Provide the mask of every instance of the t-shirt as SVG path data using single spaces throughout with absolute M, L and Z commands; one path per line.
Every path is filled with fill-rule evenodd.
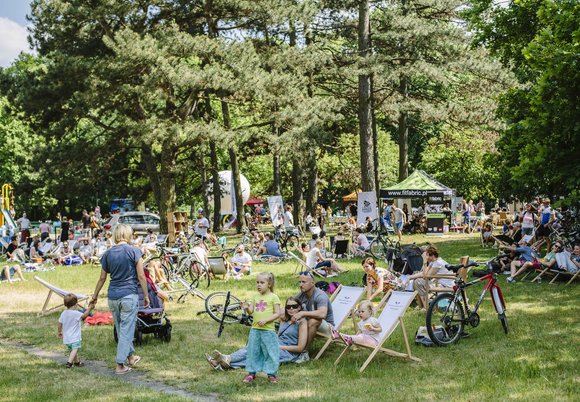
M 6 251 L 6 253 L 12 255 L 12 253 L 19 247 L 11 242 L 7 248 Z
M 195 224 L 194 231 L 196 235 L 206 237 L 207 235 L 207 231 L 209 227 L 209 222 L 206 217 L 201 217 L 203 218 L 198 219 Z
M 242 254 L 240 254 L 236 252 L 231 259 L 231 263 L 232 262 L 234 266 L 240 266 L 244 264 L 250 264 L 251 266 L 252 259 L 250 255 L 244 251 Z
M 59 319 L 59 323 L 61 323 L 63 328 L 63 344 L 70 344 L 81 341 L 81 318 L 83 313 L 77 310 L 67 309 L 61 313 Z
M 549 223 L 551 216 L 553 213 L 553 212 L 550 207 L 551 206 L 546 206 L 543 210 L 541 216 L 541 224 L 544 225 L 548 223 Z
M 268 240 L 263 245 L 266 251 L 265 253 L 266 255 L 277 256 L 282 256 L 282 253 L 281 253 L 279 244 L 274 240 Z
M 286 212 L 285 210 L 284 222 L 285 226 L 294 226 L 293 217 L 293 216 L 291 212 L 287 210 Z
M 533 251 L 531 247 L 527 246 L 522 246 L 524 247 L 519 247 L 515 249 L 515 253 L 519 254 L 519 258 L 524 260 L 527 262 L 532 262 L 535 260 Z
M 360 247 L 361 247 L 365 250 L 367 250 L 368 249 L 370 245 L 368 239 L 365 234 L 364 236 L 362 233 L 357 236 L 357 242 L 359 246 Z
M 365 328 L 365 325 L 368 324 L 372 325 L 374 327 L 380 327 L 380 324 L 377 318 L 373 317 L 369 317 L 369 318 L 365 320 L 361 320 L 358 324 L 358 327 L 362 334 L 368 335 L 370 336 L 378 342 L 379 342 L 379 340 L 378 335 L 379 337 L 380 332 L 376 332 Z
M 446 261 L 439 257 L 433 262 L 429 265 L 431 269 L 435 269 L 437 275 L 442 275 L 453 274 L 453 272 L 448 270 L 445 266 L 448 265 Z M 438 282 L 440 286 L 447 287 L 451 287 L 455 284 L 453 279 L 439 279 Z
M 394 212 L 395 216 L 395 223 L 400 223 L 404 221 L 404 212 L 399 208 L 395 208 Z
M 84 215 L 81 220 L 82 222 L 83 228 L 85 229 L 89 228 L 90 222 L 91 220 L 89 215 Z
M 316 267 L 317 263 L 317 256 L 320 251 L 318 248 L 314 247 L 307 253 L 306 254 L 306 265 L 311 269 Z
M 298 293 L 295 297 L 299 300 L 302 305 L 302 310 L 307 311 L 313 311 L 317 310 L 322 307 L 327 307 L 327 314 L 325 319 L 329 324 L 334 325 L 334 320 L 332 306 L 330 300 L 325 292 L 318 288 L 314 288 L 314 292 L 310 298 L 303 292 Z
M 275 325 L 274 321 L 268 323 L 264 326 L 258 326 L 258 322 L 268 318 L 275 313 L 275 304 L 281 305 L 279 297 L 275 294 L 271 292 L 265 295 L 263 295 L 258 292 L 256 292 L 249 301 L 254 305 L 253 320 L 252 328 L 263 330 L 275 330 Z
M 50 225 L 47 223 L 41 223 L 39 226 L 40 233 L 48 233 L 50 230 Z
M 534 226 L 534 216 L 532 213 L 526 212 L 525 212 L 522 217 L 522 228 L 533 228 Z
M 113 247 L 105 252 L 101 259 L 102 268 L 105 272 L 109 273 L 111 277 L 108 292 L 108 298 L 112 300 L 117 300 L 132 294 L 137 294 L 139 284 L 136 271 L 136 264 L 142 256 L 142 251 L 135 247 L 125 244 L 121 244 Z

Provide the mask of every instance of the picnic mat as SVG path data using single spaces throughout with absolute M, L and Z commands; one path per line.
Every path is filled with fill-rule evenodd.
M 85 319 L 85 323 L 90 326 L 95 325 L 112 325 L 113 321 L 112 312 L 96 312 L 91 315 Z

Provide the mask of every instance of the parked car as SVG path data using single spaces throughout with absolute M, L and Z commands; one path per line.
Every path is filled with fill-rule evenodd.
M 141 234 L 145 234 L 148 229 L 152 229 L 154 233 L 159 233 L 159 228 L 160 218 L 158 215 L 148 212 L 132 211 L 130 212 L 122 212 L 117 214 L 113 214 L 108 220 L 104 222 L 103 227 L 106 230 L 111 230 L 118 224 L 127 224 L 132 228 L 134 232 Z

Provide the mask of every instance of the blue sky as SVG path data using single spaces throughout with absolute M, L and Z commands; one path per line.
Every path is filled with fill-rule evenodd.
M 26 38 L 27 34 L 26 27 L 28 23 L 25 16 L 30 12 L 30 0 L 0 0 L 0 67 L 7 67 L 18 55 L 22 51 L 29 51 L 29 47 Z

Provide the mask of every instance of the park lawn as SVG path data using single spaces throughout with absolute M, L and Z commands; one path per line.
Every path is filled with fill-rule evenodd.
M 283 365 L 280 370 L 280 383 L 276 385 L 267 384 L 265 378 L 259 378 L 255 385 L 247 386 L 241 383 L 243 371 L 215 372 L 204 360 L 203 353 L 216 349 L 228 353 L 245 344 L 249 328 L 241 325 L 228 325 L 220 339 L 216 337 L 217 323 L 204 314 L 198 316 L 196 312 L 204 309 L 202 300 L 189 298 L 185 304 L 170 303 L 166 308 L 173 325 L 173 339 L 167 345 L 149 335 L 137 350 L 144 358 L 138 369 L 157 379 L 201 395 L 218 395 L 219 399 L 237 401 L 270 399 L 285 400 L 376 400 L 386 398 L 398 400 L 576 400 L 579 393 L 578 356 L 580 333 L 577 283 L 570 286 L 531 283 L 527 282 L 507 286 L 503 276 L 500 281 L 506 302 L 511 333 L 505 336 L 490 301 L 486 300 L 480 310 L 481 322 L 479 327 L 470 331 L 470 337 L 451 347 L 443 348 L 426 348 L 411 344 L 412 353 L 421 359 L 420 364 L 378 354 L 362 375 L 357 371 L 369 354 L 366 350 L 354 350 L 335 367 L 334 362 L 341 350 L 340 344 L 331 346 L 321 360 L 298 365 Z M 32 279 L 33 274 L 26 274 L 27 282 L 0 285 L 0 336 L 33 344 L 47 350 L 64 351 L 56 332 L 58 313 L 41 318 L 36 316 L 46 296 L 45 288 Z M 464 254 L 483 261 L 495 254 L 496 250 L 480 248 L 478 235 L 454 235 L 446 238 L 406 237 L 405 242 L 417 241 L 418 245 L 430 240 L 437 244 L 444 259 L 453 264 Z M 93 291 L 100 269 L 94 266 L 59 267 L 54 271 L 38 274 L 59 287 L 89 294 Z M 115 345 L 110 326 L 84 328 L 82 358 L 108 362 L 112 370 L 114 363 Z M 293 275 L 294 263 L 275 265 L 255 264 L 254 272 L 269 270 L 276 275 L 276 293 L 283 299 L 297 292 L 297 280 Z M 207 294 L 214 291 L 227 290 L 242 299 L 254 290 L 253 280 L 249 278 L 241 281 L 212 281 L 210 289 L 201 289 Z M 362 274 L 360 259 L 339 261 L 350 272 L 339 277 L 342 284 L 360 283 Z M 424 313 L 410 308 L 406 314 L 405 327 L 412 340 L 418 327 L 425 324 Z M 398 329 L 384 346 L 403 351 L 402 332 Z M 0 367 L 0 378 L 19 370 L 24 377 L 29 369 L 15 365 Z M 22 392 L 23 383 L 6 382 L 6 387 Z M 28 385 L 39 390 L 27 390 L 42 399 L 42 384 Z M 106 311 L 106 297 L 102 293 L 97 310 Z M 470 293 L 472 300 L 483 288 L 477 287 Z M 316 341 L 312 350 L 318 350 L 323 342 Z M 157 394 L 154 399 L 167 400 L 171 398 Z M 75 397 L 63 390 L 65 399 Z M 58 377 L 60 368 L 53 367 Z M 79 370 L 74 376 L 84 376 Z

